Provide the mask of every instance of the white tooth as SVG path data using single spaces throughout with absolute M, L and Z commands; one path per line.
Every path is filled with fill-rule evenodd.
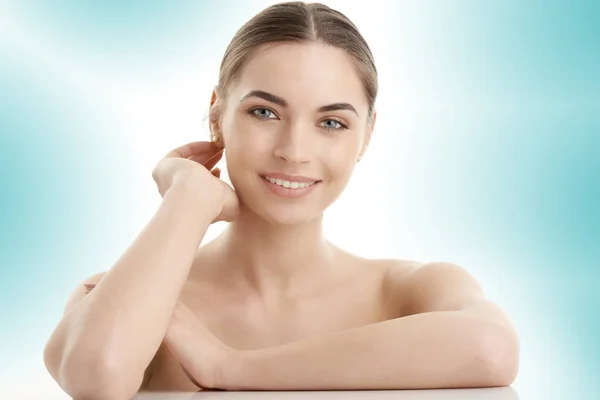
M 315 183 L 315 182 L 306 183 L 304 182 L 293 182 L 280 179 L 273 178 L 266 176 L 264 176 L 265 179 L 274 184 L 287 188 L 297 189 L 298 188 L 305 188 L 309 187 Z

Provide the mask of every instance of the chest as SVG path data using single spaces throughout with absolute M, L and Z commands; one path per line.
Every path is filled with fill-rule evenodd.
M 261 303 L 232 298 L 223 294 L 203 293 L 186 289 L 182 293 L 182 299 L 204 325 L 227 346 L 239 350 L 248 350 L 272 347 L 316 336 L 371 324 L 394 318 L 396 313 L 396 307 L 387 299 L 380 280 L 366 278 L 343 282 L 313 296 L 309 296 L 301 301 L 290 301 L 282 300 L 267 306 Z M 161 346 L 156 357 L 153 377 L 148 389 L 160 391 L 193 391 L 198 390 L 184 374 L 177 360 L 165 346 Z
M 301 303 L 283 303 L 267 309 L 261 305 L 249 303 L 242 307 L 228 306 L 220 307 L 219 312 L 208 312 L 201 315 L 203 323 L 223 342 L 234 349 L 247 350 L 271 347 L 307 338 L 366 325 L 392 318 L 392 311 L 376 290 L 365 290 L 361 292 L 327 296 L 307 300 Z

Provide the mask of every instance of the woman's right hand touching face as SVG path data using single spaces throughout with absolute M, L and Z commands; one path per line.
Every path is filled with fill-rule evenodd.
M 158 163 L 153 170 L 152 175 L 157 185 L 160 194 L 164 197 L 168 190 L 175 185 L 184 185 L 196 189 L 206 200 L 208 205 L 216 207 L 216 214 L 213 222 L 222 221 L 232 222 L 239 212 L 239 200 L 234 190 L 225 182 L 220 179 L 220 169 L 214 167 L 222 157 L 223 149 L 211 142 L 202 141 L 190 143 L 172 150 L 162 159 Z

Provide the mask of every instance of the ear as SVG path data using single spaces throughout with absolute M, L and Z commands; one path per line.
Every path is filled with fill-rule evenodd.
M 218 143 L 222 143 L 222 138 L 220 124 L 222 111 L 222 107 L 220 103 L 217 92 L 217 87 L 215 87 L 212 92 L 210 101 L 209 116 L 209 128 L 211 136 L 211 141 Z
M 217 87 L 215 86 L 212 91 L 210 103 L 210 104 L 211 109 L 214 105 L 217 99 Z
M 375 110 L 373 113 L 373 118 L 368 121 L 365 136 L 358 160 L 360 161 L 364 155 L 369 145 L 373 132 L 376 120 L 377 113 Z

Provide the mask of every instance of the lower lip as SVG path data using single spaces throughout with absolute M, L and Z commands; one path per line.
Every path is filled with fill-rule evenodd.
M 271 192 L 281 197 L 290 198 L 299 198 L 307 195 L 313 191 L 313 189 L 321 182 L 317 182 L 308 187 L 304 188 L 296 188 L 294 189 L 290 188 L 286 188 L 282 186 L 272 183 L 261 176 L 260 179 L 266 186 Z

